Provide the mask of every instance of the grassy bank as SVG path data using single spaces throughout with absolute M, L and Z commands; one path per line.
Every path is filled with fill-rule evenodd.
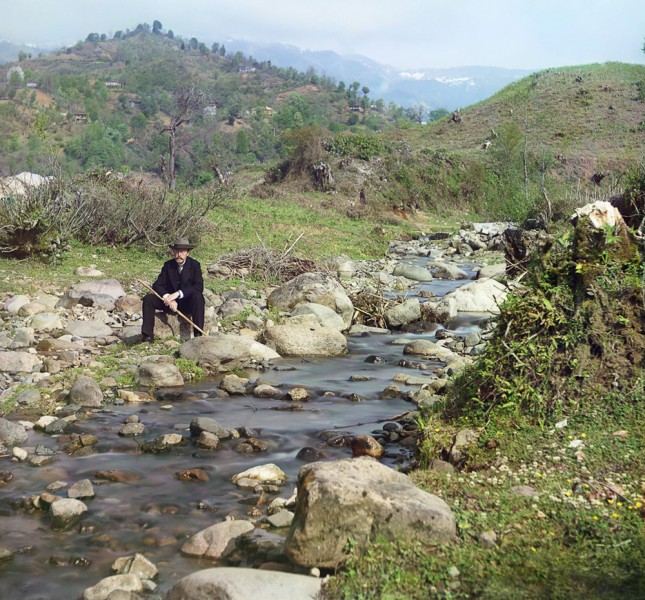
M 475 423 L 467 414 L 455 421 L 446 422 L 437 416 L 427 423 L 427 450 L 444 447 L 459 429 L 475 427 L 482 434 L 466 470 L 449 474 L 432 470 L 417 470 L 412 476 L 422 489 L 441 496 L 454 509 L 460 534 L 457 543 L 433 548 L 410 545 L 406 540 L 375 542 L 363 556 L 354 555 L 328 592 L 328 598 L 359 599 L 485 598 L 489 599 L 542 598 L 644 598 L 645 591 L 644 486 L 645 390 L 642 386 L 626 394 L 607 394 L 590 413 L 570 418 L 564 427 L 541 428 L 519 419 L 496 418 L 487 423 Z M 513 489 L 517 486 L 530 486 L 536 495 L 527 497 Z
M 386 251 L 390 240 L 412 235 L 428 226 L 421 214 L 416 221 L 404 221 L 391 214 L 377 213 L 361 215 L 360 219 L 353 218 L 329 204 L 327 199 L 311 194 L 294 201 L 248 197 L 232 199 L 214 209 L 209 215 L 210 225 L 192 256 L 205 265 L 212 263 L 225 254 L 250 247 L 262 246 L 280 252 L 290 251 L 293 255 L 320 261 L 344 255 L 355 259 L 380 258 Z M 127 287 L 139 279 L 150 281 L 156 277 L 162 261 L 168 258 L 166 249 L 144 244 L 126 249 L 107 246 L 94 246 L 73 242 L 70 248 L 55 259 L 51 257 L 18 260 L 0 256 L 0 293 L 62 292 L 64 288 L 81 280 L 75 273 L 76 267 L 94 265 L 108 277 L 114 277 Z M 222 282 L 209 278 L 206 284 L 214 289 L 235 285 L 238 281 Z M 445 223 L 447 228 L 454 228 L 454 224 Z

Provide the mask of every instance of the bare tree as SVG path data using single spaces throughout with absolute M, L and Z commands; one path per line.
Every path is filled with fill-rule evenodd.
M 169 154 L 167 168 L 167 180 L 169 189 L 174 190 L 176 186 L 175 159 L 177 146 L 176 136 L 178 128 L 182 125 L 191 121 L 203 108 L 205 104 L 205 96 L 203 92 L 199 90 L 194 86 L 187 86 L 177 89 L 174 95 L 175 101 L 175 106 L 173 112 L 170 116 L 170 123 L 162 132 L 169 132 Z

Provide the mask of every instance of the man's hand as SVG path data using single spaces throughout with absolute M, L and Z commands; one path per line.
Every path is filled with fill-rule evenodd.
M 179 291 L 174 293 L 164 295 L 163 299 L 164 303 L 174 312 L 177 312 L 178 305 L 176 300 L 180 295 Z

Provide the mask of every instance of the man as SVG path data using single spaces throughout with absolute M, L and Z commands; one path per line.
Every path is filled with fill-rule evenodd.
M 157 292 L 161 298 L 152 293 L 147 294 L 143 300 L 143 321 L 141 335 L 141 342 L 151 342 L 154 338 L 155 311 L 174 312 L 180 311 L 185 315 L 190 317 L 196 327 L 203 329 L 204 325 L 205 303 L 203 293 L 204 288 L 202 272 L 200 263 L 189 256 L 190 250 L 194 248 L 186 238 L 176 240 L 170 247 L 174 258 L 165 262 L 159 275 L 152 287 Z M 200 336 L 201 332 L 194 328 L 194 337 Z

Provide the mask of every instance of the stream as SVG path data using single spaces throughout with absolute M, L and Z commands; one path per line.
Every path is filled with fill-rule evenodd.
M 0 456 L 0 471 L 10 471 L 14 478 L 0 490 L 0 545 L 15 552 L 12 560 L 0 561 L 0 600 L 77 599 L 85 589 L 112 574 L 111 566 L 116 558 L 140 552 L 158 567 L 157 588 L 151 597 L 161 597 L 182 576 L 217 563 L 183 556 L 179 550 L 187 537 L 229 516 L 246 519 L 260 498 L 254 491 L 235 487 L 230 477 L 253 466 L 274 462 L 289 476 L 279 493 L 264 500 L 263 512 L 274 497 L 290 498 L 295 489 L 298 471 L 306 463 L 296 455 L 304 448 L 317 449 L 325 461 L 352 456 L 349 447 L 327 445 L 319 434 L 329 430 L 348 435 L 381 431 L 388 420 L 415 407 L 403 398 L 381 398 L 381 393 L 398 373 L 407 371 L 414 376 L 430 375 L 441 363 L 427 363 L 428 370 L 409 370 L 399 364 L 403 357 L 401 341 L 422 337 L 434 341 L 438 325 L 423 333 L 368 334 L 348 337 L 349 354 L 339 358 L 290 358 L 278 360 L 269 370 L 250 374 L 250 379 L 286 390 L 303 386 L 311 395 L 299 410 L 291 410 L 287 400 L 242 396 L 218 397 L 219 378 L 201 382 L 143 404 L 126 403 L 88 412 L 76 422 L 77 431 L 98 436 L 95 452 L 84 456 L 70 456 L 61 450 L 56 436 L 33 430 L 22 447 L 31 451 L 41 445 L 40 452 L 55 451 L 52 462 L 38 468 Z M 242 455 L 233 449 L 235 440 L 224 441 L 217 450 L 203 450 L 189 443 L 172 452 L 159 454 L 140 453 L 138 438 L 118 436 L 126 418 L 135 414 L 146 427 L 145 439 L 173 432 L 189 437 L 188 424 L 198 416 L 212 417 L 227 429 L 247 427 L 269 447 L 263 452 Z M 82 521 L 66 531 L 53 531 L 47 510 L 25 510 L 23 499 L 42 494 L 55 481 L 71 484 L 85 478 L 93 482 L 95 498 L 83 500 L 89 508 Z M 393 467 L 406 466 L 413 450 L 396 442 L 384 444 L 383 462 Z M 424 290 L 440 296 L 469 281 L 433 280 L 405 292 L 408 297 Z M 259 545 L 278 548 L 288 529 L 257 528 L 250 538 Z M 484 318 L 465 314 L 445 327 L 460 336 L 480 329 Z M 96 479 L 95 473 L 106 470 L 125 471 L 135 481 L 124 483 Z M 208 481 L 182 481 L 174 474 L 185 469 L 200 469 L 208 475 Z M 245 556 L 235 554 L 228 564 L 247 565 Z M 459 265 L 473 277 L 473 265 Z M 423 264 L 428 260 L 414 259 L 414 264 Z

